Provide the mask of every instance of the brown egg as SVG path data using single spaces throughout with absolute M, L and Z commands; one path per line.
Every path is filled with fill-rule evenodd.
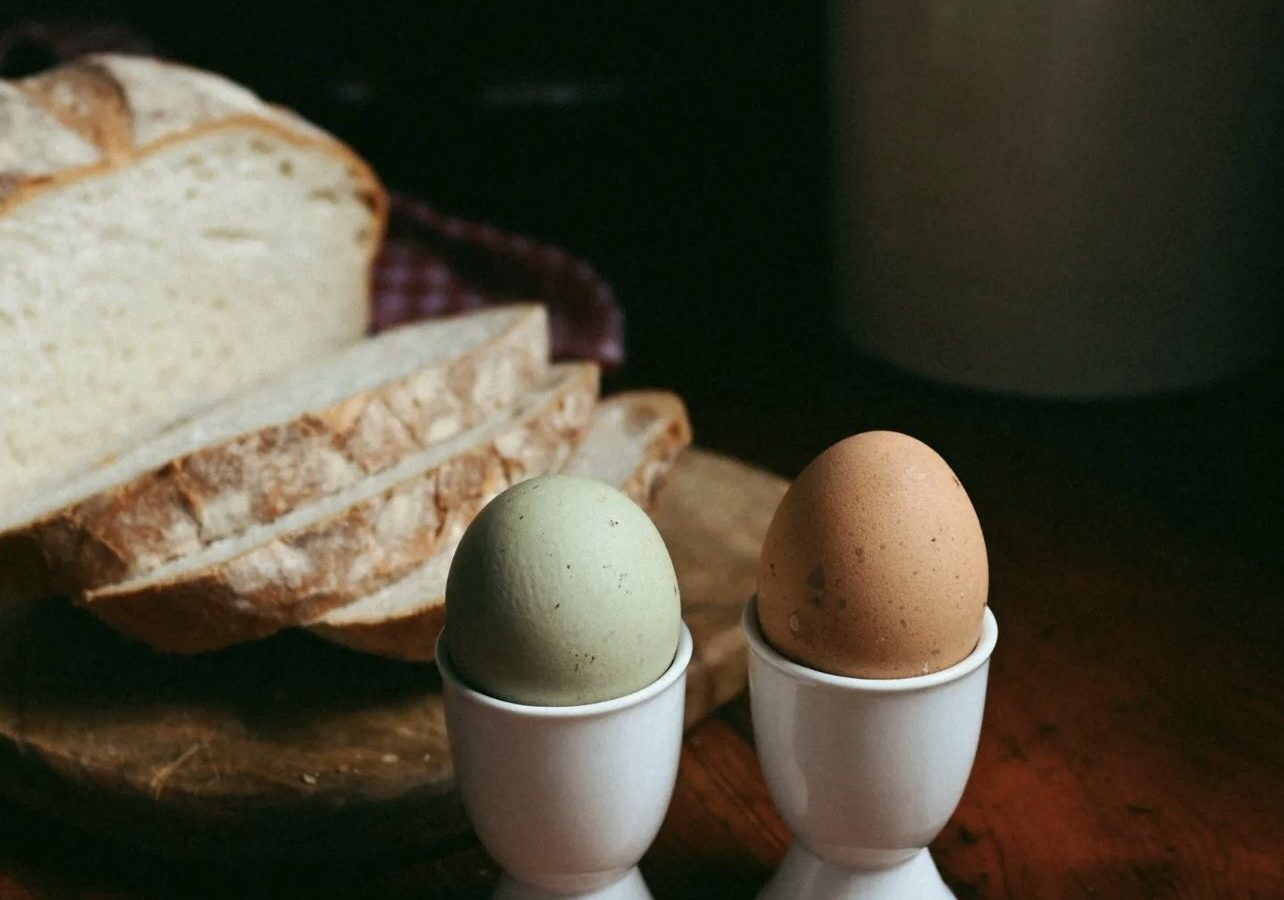
M 758 619 L 765 638 L 779 653 L 809 667 L 834 674 L 870 678 L 894 678 L 920 675 L 949 667 L 969 655 L 978 642 L 988 590 L 988 559 L 978 518 L 961 483 L 941 457 L 922 442 L 900 433 L 882 431 L 859 434 L 831 446 L 804 469 L 782 500 L 769 527 L 760 558 L 758 586 Z

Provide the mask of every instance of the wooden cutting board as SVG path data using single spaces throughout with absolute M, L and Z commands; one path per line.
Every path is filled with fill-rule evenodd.
M 66 602 L 50 602 L 0 613 L 0 791 L 55 817 L 163 852 L 191 857 L 305 859 L 415 849 L 456 836 L 467 828 L 454 789 L 436 667 L 392 662 L 344 650 L 299 632 L 201 657 L 166 657 L 123 639 Z M 695 448 L 682 456 L 655 514 L 675 561 L 696 652 L 688 676 L 687 716 L 693 723 L 742 690 L 746 682 L 745 646 L 738 622 L 743 604 L 754 588 L 757 551 L 786 482 L 738 462 Z

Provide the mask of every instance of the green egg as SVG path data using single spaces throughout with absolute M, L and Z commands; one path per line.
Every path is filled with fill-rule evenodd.
M 445 645 L 452 665 L 466 683 L 489 695 L 527 705 L 562 706 L 596 702 L 627 695 L 655 681 L 671 665 L 679 639 L 681 611 L 677 576 L 663 539 L 646 513 L 624 494 L 603 482 L 553 474 L 515 484 L 488 504 L 470 525 L 454 556 L 447 583 Z

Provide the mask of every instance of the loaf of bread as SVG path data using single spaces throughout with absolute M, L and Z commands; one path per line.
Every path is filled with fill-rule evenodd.
M 306 505 L 299 506 L 267 525 L 258 525 L 152 570 L 146 575 L 86 592 L 80 602 L 108 624 L 161 650 L 180 653 L 204 652 L 313 621 L 332 609 L 363 597 L 426 561 L 458 522 L 470 520 L 486 499 L 519 479 L 560 469 L 583 438 L 597 397 L 598 371 L 593 364 L 577 363 L 555 366 L 540 386 L 485 423 L 409 456 L 392 467 Z
M 370 168 L 345 146 L 287 111 L 267 105 L 241 87 L 207 73 L 143 57 L 95 56 L 26 80 L 0 84 L 0 497 L 63 479 L 253 381 L 357 340 L 367 330 L 370 265 L 385 224 L 386 196 Z
M 0 545 L 27 538 L 41 555 L 55 592 L 72 593 L 139 576 L 158 566 L 275 519 L 297 507 L 333 493 L 494 416 L 534 388 L 547 369 L 549 343 L 544 308 L 527 304 L 470 313 L 399 328 L 354 344 L 235 395 L 207 412 L 140 444 L 116 460 L 0 508 Z
M 598 404 L 588 433 L 562 471 L 611 483 L 647 509 L 651 506 L 676 458 L 690 442 L 691 431 L 682 400 L 669 393 L 640 391 L 616 395 Z M 450 534 L 426 563 L 362 599 L 334 610 L 308 627 L 320 637 L 365 652 L 408 661 L 426 662 L 434 660 L 436 639 L 445 622 L 445 589 L 450 563 L 467 523 L 461 520 L 454 523 Z
M 405 327 L 367 340 L 370 268 L 385 226 L 387 198 L 370 168 L 334 138 L 218 76 L 148 58 L 100 54 L 23 81 L 0 83 L 0 599 L 64 591 L 113 628 L 165 652 L 200 653 L 300 626 L 343 645 L 404 660 L 430 660 L 442 621 L 445 574 L 462 531 L 485 502 L 519 479 L 562 470 L 613 483 L 646 505 L 691 435 L 682 401 L 661 392 L 626 393 L 597 406 L 598 369 L 587 362 L 549 366 L 549 327 L 542 307 L 518 305 Z

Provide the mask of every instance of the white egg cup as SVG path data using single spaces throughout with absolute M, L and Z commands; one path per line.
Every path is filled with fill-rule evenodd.
M 443 635 L 438 641 L 436 657 L 443 681 L 446 718 L 457 785 L 466 811 L 482 844 L 506 872 L 493 897 L 505 900 L 550 900 L 554 898 L 591 898 L 595 900 L 650 900 L 651 896 L 636 866 L 660 829 L 676 781 L 683 731 L 686 671 L 692 655 L 692 638 L 683 624 L 675 657 L 667 670 L 649 686 L 616 699 L 575 706 L 534 706 L 493 698 L 464 684 L 450 663 Z
M 795 663 L 772 649 L 759 628 L 755 597 L 746 606 L 742 622 L 750 645 L 750 696 L 756 747 L 771 795 L 795 839 L 780 869 L 759 896 L 760 900 L 929 900 L 952 898 L 927 849 L 957 807 L 973 764 L 980 733 L 990 658 L 997 639 L 997 622 L 988 607 L 985 611 L 980 639 L 972 653 L 954 666 L 926 675 L 894 679 L 865 679 L 832 675 Z

